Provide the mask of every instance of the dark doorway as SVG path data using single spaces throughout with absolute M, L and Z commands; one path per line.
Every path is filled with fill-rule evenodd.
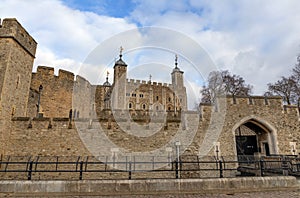
M 252 136 L 236 136 L 236 141 L 237 155 L 254 155 L 254 153 L 258 152 L 257 141 L 256 136 L 254 135 Z

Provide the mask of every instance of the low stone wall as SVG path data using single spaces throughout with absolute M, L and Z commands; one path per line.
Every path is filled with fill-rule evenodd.
M 261 191 L 299 189 L 299 185 L 295 177 L 285 176 L 281 176 L 279 177 L 256 177 L 234 178 L 210 179 L 176 179 L 144 180 L 96 180 L 74 181 L 0 181 L 0 195 L 39 196 L 64 196 L 71 195 L 75 196 L 84 195 L 102 195 L 149 194 L 199 194 L 228 193 L 235 193 Z

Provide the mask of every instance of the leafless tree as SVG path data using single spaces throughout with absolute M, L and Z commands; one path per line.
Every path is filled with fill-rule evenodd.
M 293 95 L 293 85 L 294 81 L 291 77 L 285 78 L 287 77 L 281 77 L 281 79 L 274 83 L 273 84 L 271 83 L 268 84 L 268 92 L 275 94 L 273 95 L 278 95 L 283 97 L 284 101 L 289 105 L 291 104 Z
M 217 97 L 223 95 L 230 95 L 234 96 L 243 95 L 245 96 L 250 95 L 252 88 L 253 87 L 245 83 L 245 80 L 241 77 L 237 75 L 231 75 L 229 71 L 225 70 L 227 71 L 214 71 L 209 74 L 208 81 L 208 86 L 203 88 L 201 91 L 201 102 L 204 103 L 213 103 L 215 102 Z
M 209 88 L 205 86 L 203 86 L 201 92 L 201 103 L 211 103 L 212 99 L 211 94 L 211 92 Z
M 295 66 L 292 71 L 292 75 L 291 79 L 292 78 L 294 82 L 292 90 L 293 92 L 293 97 L 295 101 L 295 102 L 298 106 L 299 108 L 300 106 L 300 54 L 297 58 L 297 62 Z
M 269 83 L 268 86 L 268 91 L 264 94 L 267 95 L 278 95 L 282 96 L 284 100 L 288 105 L 293 104 L 297 104 L 299 108 L 300 106 L 300 54 L 297 58 L 297 62 L 294 67 L 292 71 L 292 75 L 288 77 L 281 77 L 281 79 L 274 83 Z

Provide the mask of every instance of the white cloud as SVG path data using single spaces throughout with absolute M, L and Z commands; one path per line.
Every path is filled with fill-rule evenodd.
M 131 29 L 136 28 L 135 24 L 129 23 L 124 19 L 105 16 L 101 16 L 91 12 L 85 12 L 72 9 L 66 6 L 58 0 L 42 0 L 44 1 L 34 0 L 27 1 L 19 0 L 0 0 L 0 12 L 2 18 L 8 18 L 10 17 L 17 18 L 20 22 L 35 39 L 38 43 L 38 48 L 34 68 L 39 64 L 52 66 L 56 68 L 63 68 L 75 72 L 79 70 L 79 65 L 99 43 L 115 34 Z
M 131 17 L 143 25 L 150 25 L 168 27 L 184 33 L 197 41 L 208 53 L 217 65 L 222 69 L 227 69 L 244 77 L 248 83 L 254 84 L 254 94 L 261 94 L 265 91 L 267 83 L 275 81 L 279 76 L 288 75 L 296 60 L 296 55 L 300 53 L 300 27 L 298 23 L 300 20 L 300 1 L 295 0 L 283 1 L 279 0 L 271 1 L 261 1 L 257 0 L 251 1 L 233 1 L 229 0 L 225 1 L 207 0 L 202 1 L 194 0 L 190 0 L 180 9 L 172 8 L 174 0 L 154 5 L 154 9 L 144 9 L 148 6 L 150 6 L 149 1 L 140 1 L 140 4 L 132 14 Z
M 35 65 L 46 65 L 69 70 L 76 73 L 81 71 L 86 75 L 90 75 L 91 79 L 84 77 L 94 82 L 100 72 L 102 77 L 96 82 L 102 82 L 105 77 L 105 70 L 111 70 L 111 66 L 100 71 L 99 66 L 111 63 L 118 52 L 118 46 L 123 45 L 125 50 L 152 42 L 167 46 L 180 54 L 180 68 L 185 71 L 184 75 L 194 86 L 203 84 L 191 66 L 187 66 L 191 58 L 203 72 L 205 77 L 208 69 L 212 68 L 210 61 L 202 61 L 203 52 L 194 51 L 194 47 L 188 46 L 185 40 L 174 38 L 176 42 L 170 38 L 164 38 L 164 33 L 154 38 L 150 38 L 142 32 L 135 31 L 134 36 L 126 40 L 126 36 L 116 40 L 108 39 L 121 32 L 141 26 L 153 26 L 167 28 L 183 33 L 198 43 L 209 55 L 215 64 L 222 69 L 228 69 L 232 72 L 242 76 L 255 87 L 254 94 L 261 94 L 265 91 L 267 83 L 276 81 L 281 75 L 288 75 L 295 62 L 296 55 L 300 53 L 300 28 L 298 24 L 300 20 L 300 1 L 294 0 L 283 1 L 279 0 L 270 0 L 262 1 L 258 0 L 248 1 L 244 0 L 238 1 L 197 0 L 175 1 L 165 0 L 159 1 L 135 0 L 137 6 L 127 18 L 117 18 L 71 9 L 58 0 L 30 0 L 26 1 L 18 0 L 0 0 L 0 13 L 2 18 L 11 17 L 16 17 L 21 23 L 39 43 L 36 58 Z M 173 58 L 171 54 L 159 53 L 135 53 L 129 52 L 123 56 L 129 66 L 143 65 L 153 62 L 173 67 Z M 108 50 L 95 51 L 92 55 L 97 57 L 97 53 L 101 53 L 101 57 L 106 57 L 101 63 L 93 64 L 92 68 L 80 71 L 80 65 L 95 47 L 101 44 L 105 44 Z M 147 79 L 151 69 L 147 69 L 146 73 L 141 78 Z M 170 78 L 156 77 L 164 82 L 169 82 Z M 187 52 L 190 57 L 183 57 Z M 181 55 L 179 47 L 183 50 Z

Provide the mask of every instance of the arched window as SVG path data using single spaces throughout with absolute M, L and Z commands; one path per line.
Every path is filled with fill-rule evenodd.
M 170 98 L 169 96 L 168 101 L 171 102 L 171 97 Z
M 129 107 L 128 105 L 129 109 L 132 109 L 132 103 L 129 103 Z
M 168 107 L 169 112 L 171 109 L 171 107 Z
M 146 108 L 146 104 L 143 104 L 142 107 L 145 111 Z
M 158 101 L 159 100 L 159 96 L 156 96 L 156 100 Z
M 156 110 L 159 110 L 159 108 L 160 107 L 156 106 Z

